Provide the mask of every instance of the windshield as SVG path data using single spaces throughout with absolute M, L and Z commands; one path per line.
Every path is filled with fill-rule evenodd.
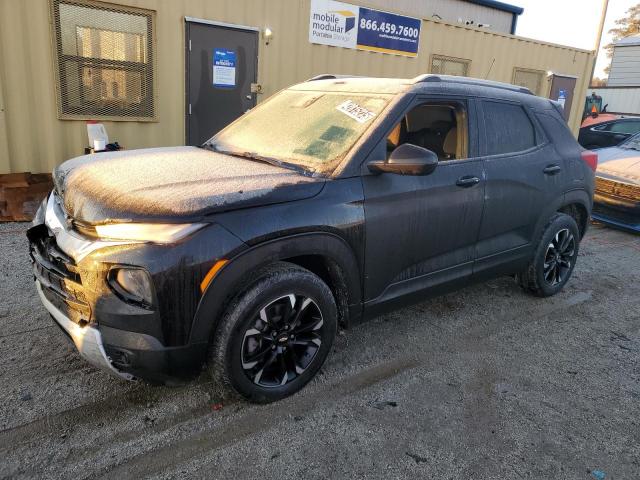
M 239 119 L 204 144 L 218 152 L 234 154 L 303 169 L 312 173 L 329 174 L 335 169 L 350 149 L 392 99 L 394 95 L 285 90 Z
M 640 150 L 640 133 L 634 135 L 621 144 L 619 147 L 627 149 Z

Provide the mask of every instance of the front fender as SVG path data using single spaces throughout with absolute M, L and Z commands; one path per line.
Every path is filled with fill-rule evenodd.
M 362 297 L 360 269 L 354 253 L 345 240 L 335 234 L 324 232 L 314 232 L 293 235 L 274 239 L 249 248 L 230 260 L 214 278 L 205 291 L 198 305 L 191 330 L 190 343 L 209 342 L 227 303 L 244 288 L 251 273 L 262 267 L 274 262 L 305 255 L 319 255 L 333 262 L 340 268 L 347 293 L 349 312 L 360 313 Z

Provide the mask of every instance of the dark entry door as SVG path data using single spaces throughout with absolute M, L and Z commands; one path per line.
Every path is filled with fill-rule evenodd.
M 187 90 L 186 101 L 186 136 L 188 145 L 199 145 L 256 104 L 256 94 L 251 92 L 251 84 L 257 81 L 258 31 L 230 26 L 186 21 L 187 54 L 186 77 Z
M 563 112 L 564 118 L 568 121 L 571 110 L 573 100 L 573 96 L 576 83 L 576 77 L 570 77 L 553 74 L 550 94 L 550 99 L 560 102 L 563 106 Z

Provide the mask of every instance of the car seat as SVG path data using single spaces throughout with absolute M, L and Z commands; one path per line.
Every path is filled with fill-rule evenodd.
M 443 145 L 444 160 L 456 159 L 457 153 L 457 127 L 455 126 L 449 130 L 445 138 Z

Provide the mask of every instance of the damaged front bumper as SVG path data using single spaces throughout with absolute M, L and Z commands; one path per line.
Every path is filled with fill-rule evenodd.
M 188 248 L 187 243 L 177 248 L 171 247 L 174 255 L 167 255 L 167 246 L 163 247 L 125 242 L 110 242 L 84 237 L 72 228 L 66 218 L 60 201 L 52 194 L 42 206 L 27 234 L 36 289 L 43 304 L 55 321 L 73 342 L 82 357 L 92 364 L 123 379 L 130 380 L 138 378 L 155 383 L 176 383 L 197 374 L 206 356 L 207 343 L 175 340 L 172 329 L 180 331 L 179 327 L 190 324 L 192 315 L 185 305 L 198 305 L 194 299 L 173 307 L 179 278 L 193 278 L 193 272 L 178 270 L 182 277 L 174 274 L 184 255 L 178 248 Z M 123 298 L 109 285 L 108 276 L 110 269 L 124 266 L 144 267 L 154 278 L 160 300 L 152 305 L 141 305 Z M 183 318 L 183 324 L 176 323 Z
M 45 307 L 59 326 L 63 329 L 73 342 L 81 356 L 90 363 L 95 366 L 126 380 L 135 380 L 134 376 L 128 373 L 116 369 L 107 355 L 103 344 L 101 334 L 97 327 L 90 325 L 81 326 L 73 321 L 59 310 L 48 300 L 43 291 L 40 281 L 36 280 L 36 286 L 40 299 Z

